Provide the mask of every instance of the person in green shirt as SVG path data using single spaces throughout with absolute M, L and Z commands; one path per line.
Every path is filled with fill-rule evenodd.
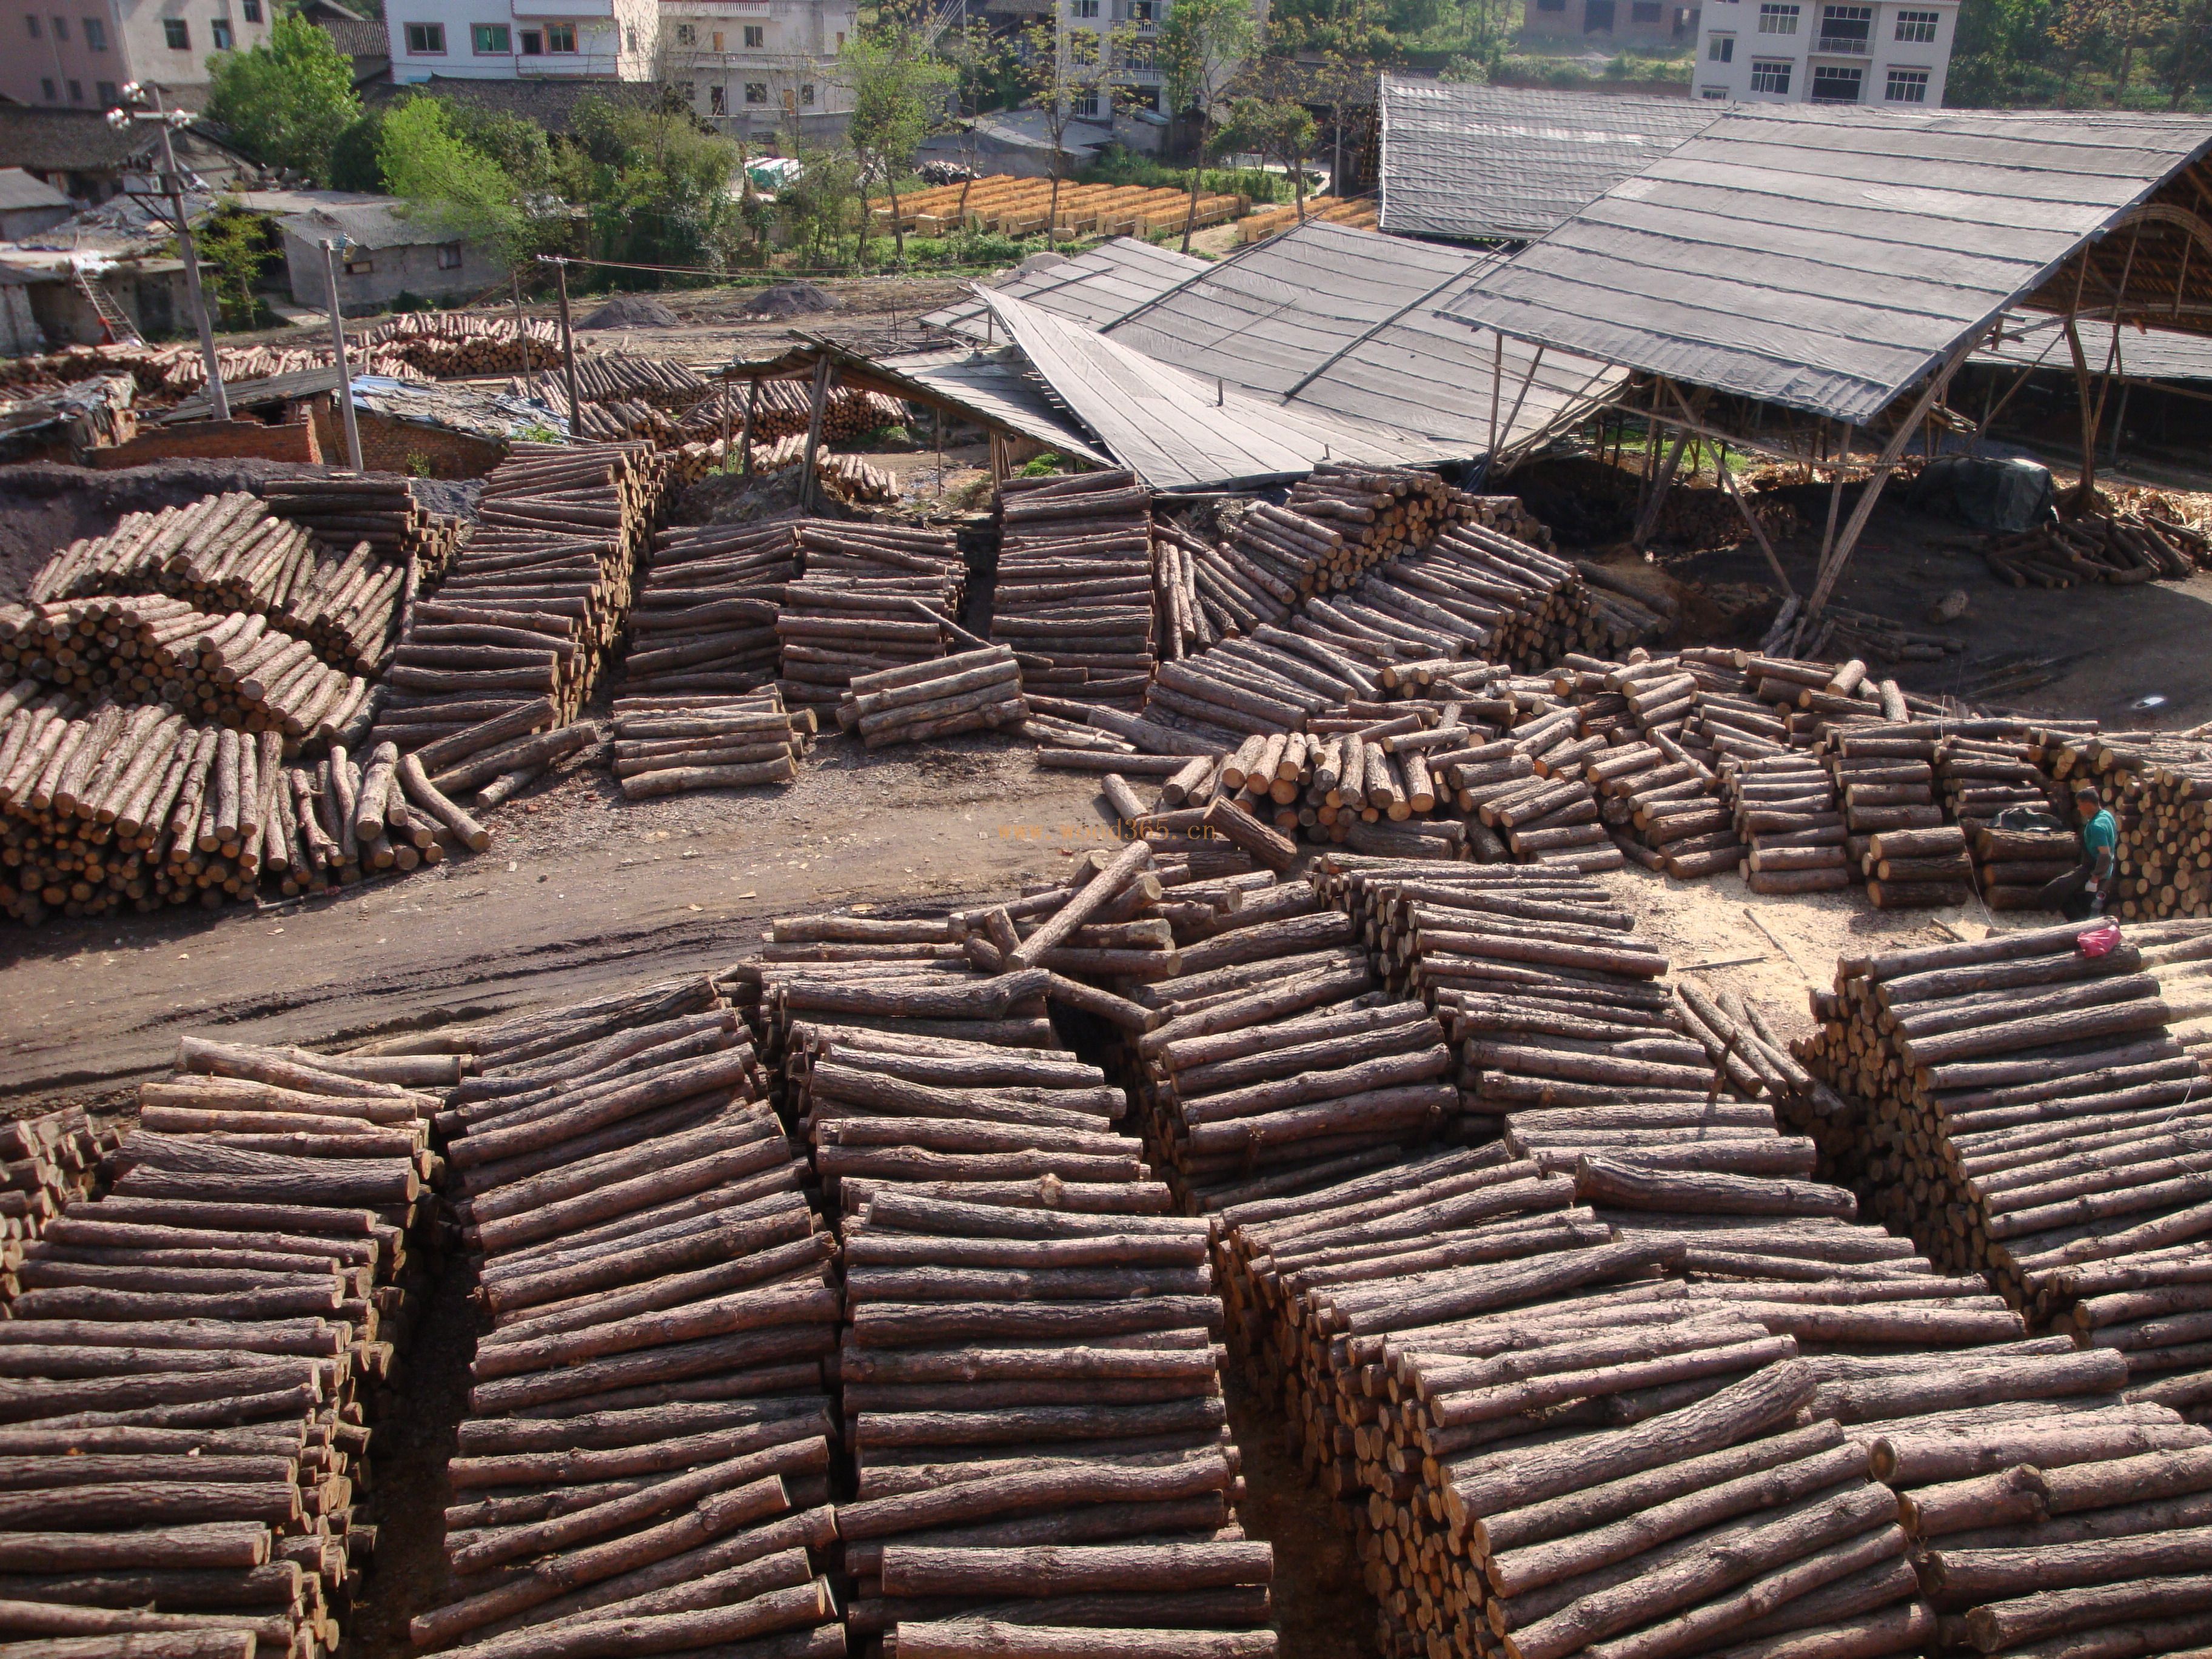
M 2045 889 L 2043 896 L 2046 908 L 2059 908 L 2070 921 L 2105 914 L 2116 889 L 2118 830 L 2115 817 L 2103 805 L 2094 784 L 2085 781 L 2075 785 L 2075 803 L 2082 830 L 2083 859 L 2079 869 L 2057 879 Z

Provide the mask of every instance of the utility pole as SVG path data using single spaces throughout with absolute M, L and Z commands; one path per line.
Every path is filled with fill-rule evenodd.
M 183 198 L 183 180 L 174 156 L 171 126 L 191 121 L 190 112 L 165 111 L 159 90 L 132 82 L 121 89 L 126 106 L 109 111 L 106 119 L 118 130 L 143 118 L 157 125 L 162 167 L 161 183 L 175 222 L 191 306 L 194 314 L 204 361 L 214 418 L 228 421 L 231 415 L 214 338 L 214 331 L 202 284 L 197 257 Z M 126 106 L 151 93 L 152 111 L 134 110 Z
M 364 471 L 356 410 L 350 386 L 350 370 L 336 276 L 336 255 L 339 243 L 325 238 L 321 243 L 325 269 L 326 289 L 337 380 L 337 389 L 349 468 L 356 473 Z
M 569 405 L 570 435 L 572 441 L 579 439 L 580 432 L 580 399 L 577 381 L 568 294 L 566 280 L 566 258 L 539 255 L 539 260 L 554 265 L 556 273 L 558 307 L 567 394 Z
M 520 268 L 512 267 L 510 271 L 514 306 L 518 330 L 518 339 L 522 374 L 526 376 L 530 373 L 531 366 L 526 320 L 520 281 Z

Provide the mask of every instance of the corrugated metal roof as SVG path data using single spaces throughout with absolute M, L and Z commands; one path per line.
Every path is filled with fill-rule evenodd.
M 1722 106 L 1690 100 L 1444 82 L 1383 75 L 1380 92 L 1382 228 L 1396 234 L 1521 241 L 1544 235 L 1621 180 L 1632 176 L 1720 118 Z
M 2170 330 L 2121 327 L 2115 373 L 2135 379 L 2184 381 L 2212 381 L 2212 338 Z M 2034 366 L 2071 373 L 2071 356 L 2063 340 L 2062 319 L 2043 314 L 2008 317 L 2000 340 L 1976 349 L 1972 362 L 2023 368 Z M 2093 370 L 2101 372 L 2112 346 L 2109 324 L 2100 323 L 2082 328 L 2084 352 Z
M 1865 422 L 2193 156 L 2212 145 L 2212 127 L 2199 118 L 2040 112 L 1893 112 L 1845 106 L 1775 106 L 1737 109 L 1479 280 L 1470 295 L 1447 308 L 1458 319 L 1626 366 L 1851 422 Z
M 993 288 L 1091 327 L 1103 327 L 1194 275 L 1210 269 L 1211 262 L 1128 237 L 1115 237 L 1083 253 L 1054 261 L 1039 257 Z M 925 316 L 922 322 L 979 340 L 988 338 L 988 309 L 981 299 L 969 298 Z
M 968 350 L 927 353 L 874 360 L 869 367 L 888 380 L 908 382 L 986 422 L 1013 430 L 1050 447 L 1055 452 L 1104 467 L 1114 465 L 1111 458 L 1091 445 L 1071 420 L 1056 410 L 1017 353 L 1003 349 L 994 352 Z

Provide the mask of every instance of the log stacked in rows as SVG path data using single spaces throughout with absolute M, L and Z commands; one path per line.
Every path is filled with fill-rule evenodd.
M 1462 495 L 1434 473 L 1406 468 L 1324 463 L 1292 487 L 1285 504 L 1288 511 L 1334 530 L 1337 538 L 1316 574 L 1316 588 L 1333 592 L 1349 586 L 1366 568 L 1426 545 L 1442 526 L 1454 520 Z
M 1023 696 L 1023 672 L 1012 650 L 996 646 L 854 678 L 836 708 L 839 725 L 859 734 L 870 748 L 1020 725 L 1030 714 Z
M 2067 588 L 2083 583 L 2133 585 L 2162 580 L 2185 580 L 2195 574 L 2206 542 L 2202 534 L 2133 512 L 2118 511 L 2043 525 L 2023 533 L 1988 538 L 1980 550 L 1991 572 L 2015 587 Z
M 56 1638 L 52 1652 L 327 1655 L 379 1531 L 364 1510 L 367 1447 L 424 1294 L 422 1256 L 435 1230 L 425 1183 L 439 1167 L 426 1139 L 435 1097 L 408 1085 L 454 1081 L 454 1057 L 392 1062 L 184 1040 L 176 1077 L 141 1086 L 139 1122 L 107 1160 L 108 1194 L 72 1205 L 24 1250 L 3 1331 L 9 1406 L 0 1446 L 12 1472 L 0 1545 L 11 1641 Z
M 585 405 L 645 404 L 669 412 L 688 410 L 709 393 L 708 382 L 682 363 L 633 355 L 576 356 L 574 366 L 577 393 Z M 543 403 L 564 412 L 568 410 L 568 380 L 563 370 L 554 368 L 511 381 L 510 394 Z
M 635 695 L 718 694 L 753 691 L 775 678 L 781 646 L 775 624 L 789 586 L 800 575 L 801 553 L 791 525 L 687 526 L 658 531 L 630 618 L 630 645 L 623 666 L 624 691 Z
M 0 1295 L 12 1296 L 18 1288 L 12 1273 L 22 1258 L 22 1241 L 40 1238 L 49 1223 L 70 1204 L 90 1194 L 100 1160 L 116 1146 L 116 1132 L 95 1127 L 82 1107 L 72 1105 L 0 1126 Z
M 271 625 L 264 616 L 240 611 L 214 614 L 166 594 L 61 599 L 31 608 L 0 607 L 0 676 L 46 684 L 72 697 L 153 706 L 194 722 L 205 721 L 247 732 L 276 732 L 292 750 L 327 741 L 365 714 L 372 690 L 368 678 L 325 661 L 311 642 Z
M 502 373 L 519 374 L 558 363 L 562 350 L 558 323 L 548 319 L 531 319 L 521 325 L 507 315 L 487 316 L 461 312 L 437 311 L 399 313 L 368 333 L 364 344 L 374 353 L 399 360 L 434 376 L 465 377 Z
M 2033 813 L 2055 813 L 2061 809 L 2062 795 L 2037 760 L 2033 739 L 2036 731 L 2049 729 L 2050 723 L 2022 720 L 1973 720 L 1944 724 L 1936 741 L 1933 764 L 1945 821 L 1957 823 L 1969 833 L 1993 823 L 2001 814 L 2020 809 Z M 2096 729 L 2093 721 L 2077 724 L 2084 736 Z
M 430 511 L 416 501 L 409 480 L 389 475 L 330 472 L 320 477 L 295 477 L 271 480 L 261 486 L 262 496 L 272 514 L 307 529 L 329 548 L 350 548 L 364 543 L 387 561 L 403 564 L 412 558 L 420 586 L 428 586 L 441 579 L 470 526 L 465 520 Z
M 1799 893 L 1839 890 L 1850 886 L 1860 872 L 1847 847 L 1848 836 L 1833 774 L 1808 750 L 1785 750 L 1753 757 L 1732 757 L 1723 765 L 1723 793 L 1732 815 L 1732 826 L 1747 849 L 1742 866 L 1747 885 L 1757 894 Z
M 1016 653 L 1026 683 L 1066 699 L 1133 708 L 1141 702 L 1158 657 L 1150 490 L 1127 470 L 1033 479 L 1010 478 L 1000 486 L 1000 543 L 993 603 L 991 639 Z
M 2212 915 L 2212 742 L 2155 732 L 2110 732 L 2092 736 L 2051 731 L 2036 743 L 2039 762 L 2067 792 L 2083 779 L 2097 786 L 2104 808 L 2112 812 L 2119 828 L 2116 915 L 2124 920 Z
M 328 662 L 356 673 L 372 673 L 382 660 L 398 625 L 407 578 L 405 559 L 380 556 L 372 542 L 356 538 L 345 555 L 325 552 L 307 530 L 248 493 L 204 497 L 190 506 L 127 514 L 108 535 L 74 542 L 43 566 L 27 590 L 33 605 L 87 598 L 163 593 L 212 616 L 241 612 L 261 617 L 270 630 L 309 643 Z
M 788 714 L 775 688 L 744 695 L 703 693 L 619 696 L 613 708 L 613 769 L 627 799 L 646 799 L 691 791 L 789 782 L 797 775 L 797 762 L 809 749 L 815 724 L 812 710 Z
M 797 529 L 805 574 L 788 586 L 775 625 L 781 646 L 779 688 L 788 705 L 835 708 L 853 678 L 943 657 L 962 604 L 965 568 L 948 533 L 901 526 L 805 520 Z
M 1152 525 L 1153 590 L 1159 656 L 1164 660 L 1180 660 L 1212 647 L 1219 637 L 1213 619 L 1219 607 L 1209 607 L 1200 592 L 1197 562 L 1207 550 L 1204 542 L 1170 520 L 1158 517 Z
M 2060 828 L 2008 828 L 1991 823 L 1975 825 L 1969 835 L 1975 885 L 1983 902 L 1992 911 L 2033 910 L 2046 908 L 2043 891 L 2051 883 L 2077 870 L 2083 860 L 2083 845 L 2078 831 Z
M 1803 1062 L 1864 1110 L 1859 1158 L 1878 1212 L 1954 1270 L 1986 1270 L 2017 1306 L 2045 1305 L 2068 1270 L 2092 1264 L 2148 1265 L 2176 1246 L 2201 1252 L 2209 1221 L 2191 1122 L 2205 1086 L 2198 1060 L 2168 1026 L 2177 1016 L 2159 975 L 2175 975 L 2178 1000 L 2202 995 L 2192 964 L 2212 947 L 2201 924 L 2173 923 L 2143 945 L 2127 939 L 2100 956 L 2083 953 L 2078 924 L 1999 934 L 1984 940 L 1839 961 L 1835 991 L 1815 999 L 1820 1028 L 1797 1046 Z
M 811 410 L 811 387 L 799 380 L 763 379 L 741 386 L 733 384 L 709 392 L 684 410 L 680 430 L 689 438 L 728 434 L 733 442 L 748 429 L 746 409 L 751 405 L 750 439 L 757 446 L 808 432 Z M 877 392 L 836 386 L 827 392 L 820 437 L 823 444 L 851 441 L 907 420 L 906 408 L 901 400 Z
M 1703 696 L 1716 689 L 1723 672 L 1708 664 L 1674 656 L 1654 657 L 1638 648 L 1623 663 L 1570 653 L 1553 672 L 1552 694 L 1575 702 L 1583 774 L 1600 797 L 1599 817 L 1625 859 L 1686 879 L 1735 867 L 1743 854 L 1713 764 L 1715 751 L 1687 732 Z
M 485 479 L 478 528 L 433 600 L 417 602 L 386 676 L 388 693 L 377 733 L 411 745 L 550 696 L 560 721 L 571 720 L 596 684 L 606 649 L 619 634 L 631 602 L 634 568 L 659 507 L 665 464 L 642 445 L 558 446 L 523 444 Z
M 676 422 L 666 411 L 651 404 L 625 399 L 582 402 L 572 423 L 574 434 L 591 442 L 611 442 L 641 440 L 663 447 L 675 441 L 678 429 Z M 565 387 L 542 376 L 532 377 L 527 394 L 565 411 Z

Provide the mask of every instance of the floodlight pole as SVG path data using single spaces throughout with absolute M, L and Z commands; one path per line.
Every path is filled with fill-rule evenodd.
M 210 394 L 214 418 L 224 421 L 230 419 L 230 408 L 221 370 L 210 318 L 200 278 L 198 258 L 183 199 L 181 178 L 173 152 L 170 124 L 157 88 L 152 90 L 154 113 L 159 132 L 162 166 L 161 182 L 174 216 L 191 305 L 195 316 L 209 382 Z
M 337 389 L 349 468 L 357 473 L 364 471 L 355 404 L 350 386 L 350 371 L 336 277 L 336 253 L 338 243 L 331 239 L 323 239 L 321 245 L 325 269 L 327 296 L 337 380 Z

